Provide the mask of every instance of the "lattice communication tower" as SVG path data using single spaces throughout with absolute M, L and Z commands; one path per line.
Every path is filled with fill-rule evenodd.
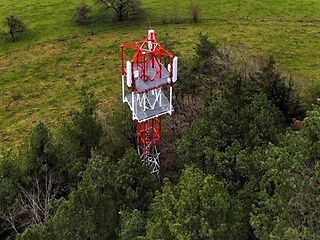
M 173 111 L 172 98 L 173 85 L 177 79 L 178 58 L 173 55 L 173 53 L 161 46 L 157 40 L 155 31 L 149 29 L 147 38 L 134 42 L 121 44 L 122 71 L 122 98 L 123 102 L 128 104 L 132 112 L 132 120 L 136 122 L 136 131 L 138 151 L 140 157 L 143 162 L 151 167 L 153 173 L 159 175 L 160 169 L 161 126 L 161 116 L 167 114 L 171 115 Z M 128 49 L 134 50 L 134 57 L 130 60 L 126 60 L 126 54 Z

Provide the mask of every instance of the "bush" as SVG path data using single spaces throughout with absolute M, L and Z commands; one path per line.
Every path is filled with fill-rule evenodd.
M 164 25 L 169 23 L 169 19 L 168 19 L 166 14 L 163 14 L 161 17 L 161 21 L 163 25 L 164 23 Z
M 306 89 L 303 95 L 303 102 L 307 110 L 313 109 L 314 106 L 320 104 L 320 84 L 316 83 L 313 83 Z
M 80 4 L 76 10 L 75 18 L 77 23 L 79 23 L 81 25 L 86 25 L 90 23 L 90 20 L 88 14 L 90 11 L 90 9 L 88 5 L 84 3 Z
M 200 21 L 200 9 L 199 5 L 195 4 L 194 3 L 191 7 L 191 12 L 192 22 L 197 23 Z
M 267 96 L 270 101 L 281 111 L 283 117 L 287 123 L 291 122 L 293 118 L 298 118 L 300 119 L 304 117 L 305 111 L 302 106 L 299 96 L 291 79 L 289 79 L 278 71 L 275 66 L 275 61 L 273 57 L 270 57 L 260 68 L 254 75 L 252 85 L 253 87 L 255 82 L 259 83 L 257 87 L 261 89 Z
M 162 15 L 161 18 L 161 23 L 165 25 L 166 24 L 179 24 L 188 23 L 190 19 L 182 17 L 178 15 L 176 15 L 173 17 L 169 18 L 165 15 Z
M 216 41 L 210 41 L 208 35 L 206 34 L 199 33 L 199 41 L 196 46 L 195 48 L 195 52 L 196 54 L 194 58 L 195 65 L 194 67 L 196 71 L 202 73 L 206 73 L 205 69 L 209 67 L 208 64 L 210 64 L 209 60 L 211 59 L 214 54 L 218 52 L 218 42 Z
M 20 19 L 12 15 L 8 17 L 7 18 L 7 26 L 9 30 L 8 34 L 10 34 L 13 42 L 16 40 L 16 34 L 20 32 L 24 32 L 26 29 L 25 23 Z

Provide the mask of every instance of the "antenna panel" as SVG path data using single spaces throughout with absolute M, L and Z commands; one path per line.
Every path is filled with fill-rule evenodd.
M 132 83 L 132 65 L 130 61 L 127 61 L 126 64 L 127 80 L 127 86 L 130 87 L 131 87 Z
M 173 82 L 176 82 L 177 80 L 178 65 L 178 57 L 174 57 L 173 60 Z

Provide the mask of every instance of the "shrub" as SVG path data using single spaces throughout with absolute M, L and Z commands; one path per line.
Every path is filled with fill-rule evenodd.
M 320 84 L 317 83 L 313 83 L 309 86 L 308 86 L 303 95 L 303 102 L 307 110 L 313 109 L 314 105 L 319 105 L 320 103 Z
M 23 99 L 23 96 L 21 92 L 16 90 L 14 92 L 13 90 L 12 97 L 12 98 L 14 101 Z
M 195 4 L 194 3 L 191 7 L 191 12 L 192 22 L 197 23 L 200 21 L 200 9 L 199 5 Z
M 199 41 L 195 47 L 195 52 L 196 54 L 194 58 L 195 66 L 195 70 L 198 72 L 204 72 L 210 63 L 209 62 L 210 58 L 218 51 L 218 42 L 216 41 L 210 41 L 208 35 L 206 34 L 199 33 Z
M 161 21 L 163 25 L 164 23 L 164 25 L 169 23 L 169 21 L 166 15 L 167 14 L 163 14 L 161 17 Z
M 20 32 L 24 32 L 26 29 L 25 23 L 20 19 L 12 15 L 8 17 L 7 18 L 7 26 L 9 30 L 8 34 L 10 34 L 13 42 L 16 40 L 16 34 Z
M 90 19 L 88 15 L 88 14 L 90 11 L 90 9 L 88 5 L 84 3 L 80 4 L 76 10 L 75 18 L 77 23 L 79 23 L 81 25 L 86 25 L 90 23 Z
M 291 79 L 289 79 L 276 69 L 275 64 L 276 63 L 273 57 L 270 57 L 260 68 L 253 76 L 253 80 L 257 82 L 262 91 L 266 94 L 269 100 L 281 111 L 282 115 L 287 123 L 291 122 L 293 118 L 303 118 L 305 114 L 305 111 L 302 106 L 301 101 L 294 85 Z

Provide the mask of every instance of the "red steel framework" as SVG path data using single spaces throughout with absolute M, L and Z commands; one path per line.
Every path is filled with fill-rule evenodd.
M 155 145 L 159 146 L 156 148 L 160 149 L 161 135 L 161 117 L 157 117 L 159 118 L 153 118 L 143 122 L 137 122 L 136 131 L 138 143 L 139 151 L 144 157 L 148 157 L 150 154 L 154 145 Z
M 149 30 L 146 38 L 142 40 L 134 42 L 121 44 L 122 88 L 123 102 L 128 102 L 133 114 L 133 120 L 137 120 L 136 127 L 137 142 L 138 152 L 142 160 L 152 168 L 152 173 L 159 174 L 160 168 L 160 164 L 159 159 L 161 143 L 161 116 L 168 113 L 171 114 L 173 110 L 172 103 L 172 87 L 177 77 L 177 57 L 174 57 L 173 53 L 169 51 L 160 45 L 153 30 Z M 126 61 L 126 50 L 134 50 L 133 58 L 129 61 Z M 127 79 L 127 85 L 130 90 L 130 94 L 125 94 L 124 80 L 125 76 Z M 169 87 L 169 101 L 161 88 L 166 86 Z M 168 63 L 167 67 L 164 63 Z
M 121 44 L 122 70 L 122 75 L 127 75 L 127 70 L 125 66 L 125 49 L 131 49 L 136 51 L 133 58 L 130 62 L 133 64 L 132 71 L 132 76 L 134 76 L 134 71 L 139 71 L 139 78 L 145 82 L 150 81 L 154 81 L 162 78 L 162 74 L 163 62 L 165 57 L 169 58 L 169 62 L 173 65 L 173 60 L 174 56 L 172 52 L 169 51 L 160 45 L 158 41 L 154 32 L 151 32 L 146 39 L 134 42 L 124 43 Z M 155 68 L 156 72 L 151 76 L 146 72 L 150 67 Z M 135 78 L 133 78 L 131 90 L 133 91 L 137 91 L 135 82 Z M 143 89 L 144 91 L 148 91 L 159 87 L 159 85 L 155 85 L 148 88 Z M 172 71 L 169 71 L 171 80 L 170 84 L 173 84 L 172 79 Z

